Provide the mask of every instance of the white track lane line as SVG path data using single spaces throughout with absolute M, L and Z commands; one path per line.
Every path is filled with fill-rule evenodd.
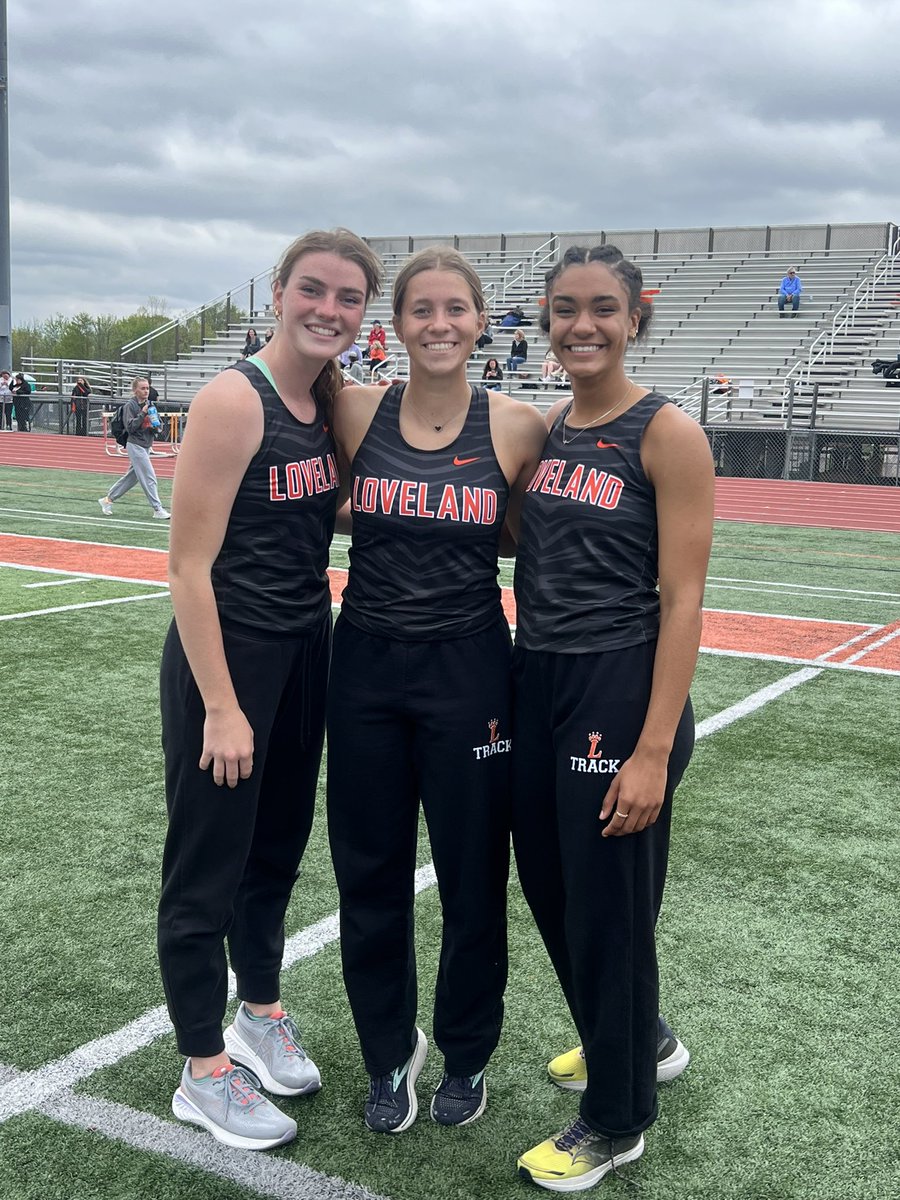
M 167 589 L 148 594 L 130 596 L 64 606 L 51 607 L 39 610 L 10 614 L 0 615 L 0 622 L 5 622 L 46 615 L 71 612 L 88 609 L 160 598 L 168 595 Z

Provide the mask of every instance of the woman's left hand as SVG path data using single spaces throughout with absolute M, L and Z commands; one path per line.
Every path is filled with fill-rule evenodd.
M 655 822 L 663 804 L 667 778 L 668 756 L 658 756 L 636 751 L 621 767 L 606 794 L 599 816 L 599 820 L 608 822 L 602 833 L 603 837 L 614 837 L 639 832 Z

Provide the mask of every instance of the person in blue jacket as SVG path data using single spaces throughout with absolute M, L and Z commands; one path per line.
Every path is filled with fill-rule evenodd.
M 779 289 L 777 301 L 780 317 L 784 318 L 787 314 L 785 312 L 785 306 L 789 301 L 792 309 L 791 316 L 796 316 L 800 302 L 800 295 L 802 291 L 802 285 L 794 267 L 790 267 L 782 280 Z

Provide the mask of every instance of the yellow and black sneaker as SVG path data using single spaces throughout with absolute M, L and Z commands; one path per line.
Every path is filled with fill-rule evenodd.
M 555 1137 L 546 1140 L 524 1154 L 517 1161 L 519 1174 L 545 1189 L 560 1192 L 572 1192 L 586 1190 L 601 1181 L 606 1174 L 640 1157 L 645 1147 L 642 1133 L 628 1138 L 611 1139 L 594 1131 L 579 1117 L 570 1127 Z
M 690 1053 L 660 1015 L 659 1020 L 657 1055 L 657 1082 L 667 1082 L 679 1076 L 686 1068 L 690 1060 Z M 548 1063 L 547 1070 L 552 1082 L 563 1089 L 581 1091 L 585 1090 L 587 1081 L 587 1070 L 582 1047 L 580 1046 L 553 1059 Z
M 549 1062 L 547 1068 L 551 1081 L 561 1088 L 569 1090 L 583 1091 L 586 1087 L 587 1077 L 587 1070 L 582 1047 L 580 1046 L 556 1057 Z

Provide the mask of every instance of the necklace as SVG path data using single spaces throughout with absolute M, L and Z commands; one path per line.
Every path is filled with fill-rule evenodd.
M 622 405 L 630 395 L 634 385 L 633 381 L 629 380 L 627 390 L 620 400 L 591 421 L 579 427 L 573 427 L 575 431 L 571 437 L 567 438 L 566 434 L 567 426 L 564 418 L 562 427 L 562 441 L 564 446 L 572 443 L 583 431 L 596 425 Z
M 465 408 L 460 409 L 455 413 L 444 419 L 440 424 L 434 423 L 433 419 L 428 417 L 423 413 L 419 409 L 412 397 L 407 394 L 405 398 L 411 406 L 421 421 L 429 426 L 436 432 L 441 432 L 447 424 L 456 419 L 467 411 L 471 403 L 471 398 L 466 404 Z

